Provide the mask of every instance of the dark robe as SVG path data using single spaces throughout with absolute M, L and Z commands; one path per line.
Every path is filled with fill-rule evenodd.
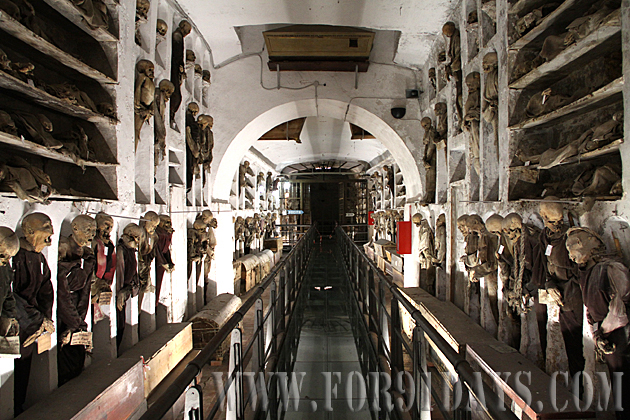
M 154 232 L 151 236 L 147 232 L 146 241 L 140 247 L 137 258 L 138 268 L 138 275 L 140 287 L 143 290 L 150 285 L 150 276 L 151 266 L 156 254 L 155 246 L 157 241 L 157 236 Z
M 583 355 L 582 318 L 582 299 L 577 276 L 577 267 L 569 257 L 566 247 L 566 228 L 560 234 L 552 234 L 548 228 L 544 228 L 540 236 L 540 246 L 541 262 L 546 269 L 545 288 L 556 288 L 562 293 L 563 303 L 560 313 L 560 324 L 567 352 L 570 372 L 572 376 L 577 372 L 583 370 L 585 361 Z M 550 249 L 550 255 L 546 255 L 548 249 Z
M 605 327 L 605 331 L 612 331 L 604 337 L 616 346 L 613 353 L 604 355 L 604 360 L 611 372 L 623 372 L 621 393 L 623 412 L 616 412 L 618 418 L 627 418 L 627 413 L 630 409 L 630 325 L 627 318 L 630 310 L 630 274 L 628 268 L 619 262 L 608 259 L 604 259 L 591 268 L 579 270 L 579 283 L 581 287 L 583 300 L 586 307 L 588 323 L 593 327 L 597 324 L 599 328 Z
M 57 295 L 58 339 L 62 336 L 64 332 L 68 330 L 72 332 L 87 331 L 87 326 L 85 319 L 89 306 L 91 294 L 91 283 L 96 267 L 96 259 L 91 249 L 87 247 L 73 249 L 71 254 L 67 255 L 58 261 L 57 288 Z M 85 362 L 85 346 L 67 344 L 63 346 L 58 342 L 58 364 L 59 386 L 76 377 L 81 373 Z M 70 237 L 65 240 L 75 244 L 77 243 Z
M 12 284 L 14 277 L 14 273 L 11 266 L 7 264 L 7 265 L 0 266 L 0 305 L 1 317 L 6 318 L 16 318 L 16 304 L 12 289 Z
M 158 237 L 155 247 L 156 259 L 156 306 L 159 300 L 162 282 L 165 271 L 164 265 L 174 266 L 171 255 L 171 250 L 172 234 L 159 226 L 156 229 L 156 233 Z
M 199 177 L 199 167 L 201 155 L 200 150 L 200 130 L 195 118 L 191 112 L 187 110 L 185 118 L 186 126 L 186 163 L 187 167 L 186 178 L 186 188 L 189 189 L 192 187 L 192 183 L 193 175 Z
M 22 343 L 39 329 L 44 318 L 52 319 L 54 292 L 51 280 L 51 273 L 46 260 L 43 254 L 28 250 L 33 248 L 22 237 L 20 241 L 21 248 L 13 258 L 13 265 L 15 272 L 13 287 L 14 296 L 16 301 L 17 317 L 20 327 L 20 342 Z M 15 390 L 14 394 L 15 414 L 23 412 L 22 406 L 25 402 L 31 366 L 32 353 L 35 346 L 31 345 L 27 347 L 20 346 L 21 358 L 15 360 Z
M 123 292 L 125 302 L 121 311 L 117 309 L 117 344 L 119 348 L 122 341 L 125 325 L 125 308 L 126 302 L 129 298 L 138 294 L 139 288 L 138 266 L 136 256 L 136 249 L 127 246 L 120 239 L 117 248 L 117 271 L 123 275 L 123 282 L 117 282 L 117 292 Z
M 183 72 L 185 68 L 184 55 L 184 38 L 179 28 L 173 31 L 172 38 L 171 74 L 171 81 L 175 88 L 169 102 L 170 104 L 170 117 L 171 125 L 174 121 L 175 115 L 181 104 L 182 99 L 181 88 L 181 84 L 183 80 Z

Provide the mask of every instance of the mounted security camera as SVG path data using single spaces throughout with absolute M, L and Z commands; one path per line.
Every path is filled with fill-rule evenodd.
M 391 113 L 394 118 L 399 119 L 403 118 L 405 116 L 406 112 L 406 108 L 402 107 L 395 107 L 391 109 Z

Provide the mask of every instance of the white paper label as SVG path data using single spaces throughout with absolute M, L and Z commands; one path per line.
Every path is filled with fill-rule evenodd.
M 534 305 L 534 298 L 530 297 L 528 303 L 527 307 L 528 306 L 529 307 L 533 307 Z
M 35 88 L 36 87 L 33 80 L 32 79 L 28 79 L 27 82 L 29 86 L 30 84 L 30 86 Z
M 45 194 L 48 192 L 48 187 L 46 185 L 42 184 L 41 187 L 41 192 Z
M 109 254 L 109 247 L 105 246 L 104 248 L 104 252 L 105 256 L 108 256 Z
M 547 189 L 544 189 L 541 194 L 541 197 L 544 197 L 547 191 Z
M 85 268 L 84 267 L 84 260 L 82 257 L 81 262 L 81 269 Z
M 550 256 L 552 251 L 553 247 L 552 245 L 548 245 L 546 249 L 545 254 L 546 256 Z
M 504 247 L 505 246 L 501 245 L 500 246 L 498 250 L 498 253 L 501 254 L 503 253 Z
M 526 165 L 526 167 L 530 165 L 530 161 L 526 161 L 524 164 L 525 167 Z

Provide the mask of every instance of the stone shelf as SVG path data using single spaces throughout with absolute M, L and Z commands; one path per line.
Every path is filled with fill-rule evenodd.
M 80 9 L 72 4 L 72 2 L 68 0 L 43 0 L 49 5 L 79 28 L 96 40 L 100 42 L 117 42 L 118 38 L 107 30 L 100 28 L 94 29 L 87 25 L 81 14 Z
M 570 104 L 549 113 L 529 119 L 515 125 L 509 127 L 510 130 L 527 129 L 535 127 L 542 126 L 552 123 L 557 123 L 572 116 L 574 114 L 580 112 L 586 112 L 602 106 L 608 105 L 622 99 L 622 91 L 624 83 L 623 76 L 603 87 Z
M 564 21 L 565 13 L 575 14 L 575 17 L 571 17 L 570 21 L 579 16 L 579 11 L 575 10 L 575 7 L 579 0 L 565 0 L 558 8 L 544 18 L 541 23 L 510 45 L 508 49 L 515 50 L 519 50 L 529 45 L 551 28 L 552 26 L 560 21 Z M 512 7 L 509 12 L 513 14 L 512 10 L 515 7 Z
M 56 193 L 50 195 L 47 200 L 50 201 L 96 201 L 100 202 L 104 199 L 87 196 L 83 196 L 65 195 Z M 0 194 L 1 197 L 18 199 L 17 195 L 12 192 L 1 191 Z
M 0 143 L 5 144 L 36 155 L 47 158 L 67 163 L 76 164 L 71 158 L 59 152 L 54 151 L 34 142 L 27 140 L 23 140 L 19 137 L 4 132 L 0 132 Z M 105 167 L 118 166 L 118 163 L 111 163 L 86 161 L 84 166 L 101 167 Z
M 71 104 L 38 88 L 32 86 L 12 76 L 0 71 L 0 88 L 2 88 L 16 92 L 27 97 L 40 105 L 53 110 L 94 123 L 105 123 L 116 124 L 118 121 L 98 113 L 92 111 L 86 108 Z
M 621 33 L 621 27 L 618 20 L 617 25 L 603 26 L 575 44 L 566 49 L 551 61 L 543 64 L 512 83 L 508 86 L 513 89 L 540 88 L 550 85 L 566 76 L 573 71 L 579 66 L 587 63 L 591 58 L 590 56 L 595 54 L 599 55 L 604 53 L 601 47 L 611 38 Z M 621 44 L 617 44 L 619 50 Z
M 579 155 L 568 158 L 554 167 L 564 165 L 579 163 L 597 158 L 604 155 L 613 154 L 619 151 L 619 146 L 624 142 L 622 137 L 614 141 L 607 145 L 595 150 Z M 539 164 L 531 164 L 533 165 L 526 166 L 522 165 L 514 167 L 509 167 L 510 171 L 516 170 L 512 168 L 527 167 L 531 169 L 538 169 Z
M 0 26 L 4 31 L 50 57 L 58 61 L 62 64 L 100 83 L 107 84 L 115 84 L 116 81 L 95 69 L 89 66 L 78 59 L 56 47 L 35 34 L 20 23 L 11 17 L 5 12 L 0 9 Z

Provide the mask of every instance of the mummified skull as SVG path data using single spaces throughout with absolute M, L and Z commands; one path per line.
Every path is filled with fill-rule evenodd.
M 156 28 L 156 34 L 162 37 L 165 37 L 168 31 L 168 25 L 165 21 L 161 19 L 157 19 Z
M 160 217 L 160 221 L 159 226 L 163 229 L 169 233 L 173 233 L 174 231 L 172 224 L 171 217 L 165 214 L 162 214 L 158 217 Z
M 160 222 L 160 217 L 156 212 L 152 211 L 148 211 L 142 218 L 140 222 L 140 226 L 146 230 L 148 234 L 153 234 L 156 228 Z
M 435 112 L 438 116 L 442 115 L 446 115 L 447 111 L 447 104 L 443 102 L 440 102 L 435 104 L 434 109 Z
M 554 233 L 558 233 L 561 232 L 563 226 L 564 212 L 563 207 L 561 203 L 553 202 L 541 202 L 539 210 L 540 215 L 543 219 L 545 226 Z M 547 200 L 558 200 L 558 198 L 554 197 L 548 197 Z
M 212 211 L 205 209 L 207 210 L 203 210 L 198 216 L 203 222 L 206 225 L 208 225 L 214 218 Z
M 446 223 L 445 214 L 441 214 L 438 217 L 437 221 L 436 219 L 436 226 L 444 226 Z
M 457 226 L 459 230 L 465 238 L 468 235 L 469 231 L 468 232 L 467 220 L 469 216 L 467 215 L 461 215 L 457 220 Z
M 423 216 L 419 213 L 415 213 L 412 217 L 412 221 L 415 226 L 420 226 L 421 223 L 423 219 Z
M 146 20 L 148 16 L 148 14 L 150 7 L 150 1 L 148 0 L 136 0 L 136 21 L 142 20 Z
M 202 77 L 203 70 L 200 64 L 195 64 L 194 68 L 194 72 L 196 76 Z
M 421 120 L 421 125 L 424 130 L 427 130 L 431 128 L 432 126 L 432 120 L 428 117 L 423 117 Z
M 514 242 L 521 236 L 522 232 L 522 219 L 520 215 L 516 213 L 510 213 L 504 218 L 503 225 L 503 232 L 509 237 L 510 241 Z
M 48 132 L 52 132 L 53 130 L 53 125 L 52 123 L 45 115 L 41 114 L 37 114 L 37 117 L 44 130 Z
M 131 248 L 137 249 L 139 245 L 144 239 L 144 229 L 134 223 L 130 223 L 123 229 L 123 233 L 121 238 L 126 245 Z
M 172 95 L 175 89 L 175 87 L 173 83 L 166 79 L 163 79 L 159 84 L 159 88 L 163 95 L 165 101 L 168 101 Z
M 485 224 L 488 231 L 496 235 L 500 235 L 502 231 L 504 218 L 498 214 L 494 214 L 487 218 Z
M 110 243 L 110 235 L 114 225 L 114 222 L 112 217 L 103 212 L 99 212 L 95 217 L 97 225 L 97 233 L 98 237 L 106 243 Z
M 211 79 L 211 72 L 208 70 L 203 70 L 202 75 L 202 80 L 205 82 L 210 83 Z
M 0 131 L 6 132 L 6 133 L 14 135 L 17 135 L 17 128 L 11 117 L 7 112 L 0 110 Z
M 46 247 L 52 245 L 51 237 L 54 232 L 51 220 L 48 216 L 42 213 L 36 212 L 37 213 L 32 213 L 24 217 L 21 224 L 23 233 L 24 233 L 26 241 L 34 248 L 35 252 L 41 252 Z
M 186 52 L 186 62 L 193 63 L 196 61 L 196 55 L 194 51 L 189 49 L 187 49 Z
M 0 50 L 0 68 L 1 70 L 10 71 L 11 69 L 10 65 L 11 63 L 8 57 L 5 52 L 1 49 Z
M 192 28 L 191 24 L 187 21 L 185 20 L 183 20 L 179 22 L 178 28 L 184 37 L 191 33 Z
M 584 266 L 595 256 L 601 255 L 607 251 L 605 245 L 599 236 L 593 231 L 587 228 L 576 227 L 568 230 L 567 234 L 566 247 L 568 251 L 570 259 L 580 266 Z
M 115 119 L 117 119 L 117 115 L 116 111 L 114 107 L 111 103 L 105 102 L 97 104 L 97 110 L 102 114 L 108 117 Z
M 197 121 L 203 130 L 207 127 L 212 128 L 213 126 L 213 117 L 210 116 L 205 114 L 203 114 L 198 117 Z
M 196 116 L 199 112 L 199 107 L 197 103 L 193 102 L 192 102 L 188 104 L 188 110 L 193 114 L 191 115 Z
M 154 65 L 151 61 L 144 59 L 138 61 L 136 65 L 136 69 L 139 73 L 144 74 L 151 79 L 155 78 L 154 77 Z
M 465 79 L 465 83 L 470 91 L 474 91 L 479 89 L 480 87 L 480 74 L 477 72 L 471 72 L 471 73 L 467 75 Z
M 97 224 L 95 220 L 91 217 L 86 215 L 79 215 L 74 218 L 71 224 L 73 233 L 72 232 L 72 236 L 79 246 L 85 246 L 89 244 L 93 239 L 96 234 L 97 228 Z
M 16 255 L 20 247 L 19 243 L 19 239 L 17 235 L 10 228 L 2 226 L 0 229 L 0 266 L 8 265 L 11 258 Z
M 497 68 L 498 66 L 498 60 L 497 53 L 495 52 L 490 52 L 484 56 L 482 64 L 484 73 L 487 73 Z

